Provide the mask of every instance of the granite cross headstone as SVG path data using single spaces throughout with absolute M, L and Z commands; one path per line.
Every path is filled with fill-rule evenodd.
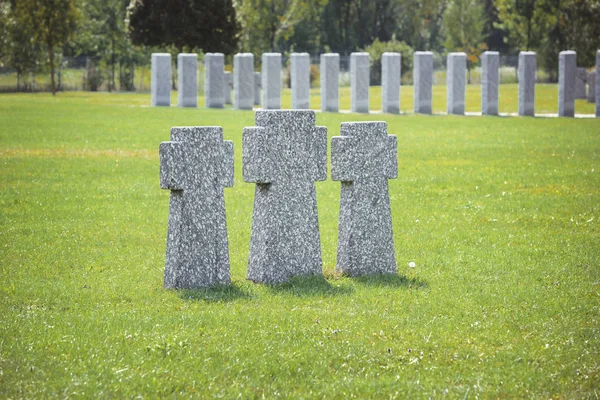
M 254 70 L 254 57 L 252 53 L 239 53 L 234 56 L 234 108 L 251 110 L 253 108 L 254 94 L 254 87 L 255 83 L 253 74 Z
M 204 57 L 205 67 L 205 98 L 206 108 L 223 108 L 225 101 L 225 86 L 224 63 L 224 54 L 220 53 L 206 53 Z
M 385 52 L 382 56 L 382 79 L 381 83 L 382 97 L 382 112 L 397 114 L 400 112 L 400 100 L 401 78 L 401 54 L 393 52 Z
M 413 70 L 414 92 L 414 113 L 431 114 L 432 112 L 432 89 L 433 67 L 433 52 L 426 52 L 418 51 L 414 53 Z
M 593 71 L 588 73 L 587 81 L 588 87 L 588 92 L 587 101 L 590 103 L 595 103 L 596 99 L 595 87 L 596 81 L 596 73 L 597 72 Z
M 185 53 L 181 53 L 177 55 L 178 69 L 178 107 L 197 107 L 198 89 L 197 79 L 198 69 L 198 61 L 197 54 Z
M 281 53 L 262 53 L 262 87 L 263 99 L 262 103 L 263 109 L 281 109 L 281 72 L 282 68 Z
M 309 110 L 303 111 L 264 110 L 255 112 L 255 127 L 244 128 L 242 140 L 242 155 L 243 177 L 245 182 L 256 183 L 248 271 L 248 278 L 254 282 L 273 283 L 284 282 L 297 275 L 311 275 L 322 274 L 322 264 L 316 198 L 315 181 L 327 179 L 327 131 L 325 127 L 315 126 L 315 113 Z
M 228 244 L 223 187 L 233 187 L 233 141 L 223 141 L 223 133 L 221 127 L 173 127 L 171 131 L 171 141 L 160 143 L 160 188 L 171 190 L 168 225 L 166 260 L 164 284 L 166 288 L 193 288 L 230 283 Z
M 396 136 L 387 134 L 387 124 L 383 122 L 354 122 L 341 124 L 341 136 L 333 137 L 331 141 L 331 168 L 332 180 L 341 181 L 341 191 L 338 236 L 337 269 L 346 274 L 353 276 L 380 273 L 396 273 L 396 268 L 388 180 L 397 177 L 398 166 L 397 159 L 397 143 Z
M 310 109 L 310 61 L 308 53 L 292 53 L 290 57 L 291 69 L 291 80 L 292 102 L 292 109 Z
M 596 55 L 596 63 L 595 70 L 596 74 L 595 91 L 595 101 L 596 99 L 595 108 L 595 113 L 596 117 L 600 117 L 600 50 L 597 50 Z
M 358 113 L 369 113 L 369 86 L 370 82 L 369 57 L 369 53 L 363 52 L 353 52 L 350 57 L 350 73 L 351 95 L 351 111 Z
M 518 59 L 518 115 L 523 116 L 534 116 L 535 112 L 535 87 L 537 63 L 536 62 L 536 52 L 528 52 L 520 51 Z
M 498 115 L 498 94 L 499 72 L 499 53 L 494 51 L 487 51 L 483 53 L 482 60 L 482 81 L 481 79 L 482 91 L 482 115 Z
M 170 106 L 171 98 L 171 55 L 168 53 L 152 53 L 151 58 L 151 106 Z
M 256 106 L 260 106 L 261 104 L 261 88 L 262 84 L 261 79 L 262 81 L 261 73 L 259 72 L 254 72 L 254 105 Z
M 340 61 L 340 57 L 338 53 L 326 53 L 320 55 L 320 74 L 321 96 L 321 111 L 335 112 L 339 112 L 339 81 Z
M 575 105 L 575 87 L 576 65 L 576 52 L 572 51 L 561 51 L 559 54 L 559 64 L 558 103 L 558 115 L 564 117 L 574 117 Z
M 227 104 L 232 104 L 233 79 L 233 74 L 229 71 L 224 71 L 224 103 Z
M 575 99 L 587 99 L 586 86 L 587 72 L 585 68 L 580 67 L 576 68 L 575 89 Z

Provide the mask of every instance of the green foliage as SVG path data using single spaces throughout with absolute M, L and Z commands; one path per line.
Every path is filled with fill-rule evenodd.
M 372 85 L 381 85 L 381 71 L 382 67 L 381 60 L 384 52 L 396 52 L 401 54 L 401 68 L 402 74 L 412 73 L 412 59 L 414 50 L 404 42 L 396 40 L 395 38 L 387 42 L 382 42 L 377 39 L 370 45 L 365 48 L 364 51 L 369 53 L 370 57 L 370 81 Z

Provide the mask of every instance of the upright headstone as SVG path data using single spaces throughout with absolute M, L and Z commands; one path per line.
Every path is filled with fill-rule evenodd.
M 387 124 L 383 122 L 354 122 L 341 124 L 341 136 L 333 137 L 331 141 L 331 168 L 332 180 L 341 182 L 341 190 L 338 232 L 337 270 L 349 275 L 363 275 L 379 273 L 396 273 L 396 268 L 388 180 L 397 177 L 398 166 L 397 159 L 397 143 L 396 136 L 387 134 Z
M 255 83 L 254 78 L 254 57 L 252 53 L 239 53 L 234 56 L 234 108 L 251 110 L 253 108 L 254 96 L 254 87 Z
M 292 109 L 310 109 L 310 59 L 308 53 L 292 53 L 290 57 L 291 67 L 291 80 L 292 102 Z
M 369 57 L 369 53 L 363 52 L 352 52 L 350 58 L 350 74 L 351 96 L 351 111 L 359 113 L 369 113 L 369 86 L 370 82 Z
M 587 101 L 590 103 L 595 103 L 596 99 L 595 87 L 596 83 L 596 73 L 597 72 L 593 71 L 588 73 L 587 82 L 588 87 L 587 90 Z
M 433 68 L 433 52 L 426 52 L 418 51 L 414 53 L 413 66 L 414 96 L 414 113 L 431 114 L 432 112 L 432 90 Z
M 382 111 L 385 113 L 389 113 L 398 114 L 400 111 L 400 100 L 401 78 L 401 54 L 393 52 L 385 52 L 382 56 L 382 79 L 381 83 L 382 97 Z
M 281 109 L 281 81 L 282 59 L 280 53 L 262 53 L 262 77 L 263 109 Z
M 518 114 L 521 116 L 534 116 L 535 110 L 535 85 L 537 64 L 536 63 L 536 52 L 523 52 L 522 50 L 519 54 L 518 63 Z
M 481 106 L 483 115 L 498 115 L 499 110 L 498 105 L 499 63 L 499 53 L 494 51 L 487 51 L 483 53 L 482 60 L 482 101 Z
M 449 114 L 464 115 L 465 111 L 466 79 L 466 54 L 462 52 L 452 52 L 447 55 L 447 113 Z
M 233 142 L 223 140 L 222 127 L 173 127 L 171 131 L 171 141 L 160 143 L 160 188 L 171 190 L 168 224 L 167 245 L 164 284 L 166 288 L 188 289 L 230 283 L 228 244 L 223 188 L 233 186 Z
M 168 53 L 152 53 L 151 58 L 151 106 L 170 106 L 171 98 L 171 55 Z
M 244 128 L 242 140 L 243 181 L 256 183 L 248 271 L 248 278 L 254 282 L 273 283 L 283 282 L 297 275 L 313 275 L 322 274 L 322 264 L 316 200 L 315 181 L 327 179 L 327 128 L 315 126 L 315 113 L 309 110 L 300 111 L 266 110 L 256 112 L 255 119 L 256 127 Z
M 573 117 L 575 110 L 575 88 L 576 64 L 576 52 L 572 51 L 561 51 L 559 54 L 559 67 L 558 104 L 558 115 L 564 117 Z
M 205 67 L 205 102 L 207 108 L 223 108 L 225 101 L 225 87 L 224 62 L 224 55 L 221 53 L 206 53 L 204 57 Z
M 225 104 L 232 104 L 232 100 L 233 80 L 233 76 L 231 72 L 229 71 L 224 71 L 224 99 Z
M 576 68 L 575 92 L 575 99 L 587 99 L 586 86 L 587 72 L 585 68 Z
M 197 107 L 198 88 L 197 79 L 198 70 L 197 63 L 198 65 L 197 54 L 181 53 L 177 55 L 178 71 L 178 107 Z
M 595 89 L 596 109 L 596 117 L 600 117 L 600 50 L 597 50 L 596 57 L 596 65 L 595 69 L 596 75 Z
M 256 106 L 260 106 L 261 104 L 261 88 L 262 82 L 261 84 L 262 79 L 261 74 L 260 72 L 254 72 L 254 105 Z
M 338 53 L 325 53 L 320 55 L 320 75 L 321 97 L 321 111 L 338 112 L 339 110 L 339 82 L 340 58 Z

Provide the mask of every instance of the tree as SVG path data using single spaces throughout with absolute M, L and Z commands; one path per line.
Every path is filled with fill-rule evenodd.
M 64 45 L 67 40 L 72 37 L 77 27 L 78 11 L 75 5 L 75 0 L 18 0 L 16 10 L 17 17 L 28 26 L 33 34 L 34 41 L 40 45 L 45 47 L 48 54 L 50 69 L 52 93 L 55 95 L 56 91 L 54 58 L 56 49 Z
M 528 51 L 536 46 L 539 42 L 540 38 L 544 36 L 544 26 L 541 22 L 539 16 L 543 15 L 540 5 L 540 1 L 536 0 L 497 0 L 498 16 L 501 22 L 495 25 L 509 33 L 508 41 L 515 47 L 519 49 Z
M 199 48 L 206 52 L 211 51 L 232 54 L 236 49 L 239 26 L 236 17 L 236 13 L 231 0 L 131 0 L 127 14 L 127 20 L 128 30 L 133 44 L 155 46 L 174 46 L 182 53 L 185 46 L 189 48 Z
M 485 11 L 482 3 L 477 0 L 452 0 L 448 5 L 444 13 L 443 20 L 446 37 L 446 49 L 465 52 L 467 56 L 468 82 L 470 83 L 470 72 L 472 67 L 477 61 L 480 55 L 487 47 L 484 41 L 485 37 L 484 32 L 486 21 Z

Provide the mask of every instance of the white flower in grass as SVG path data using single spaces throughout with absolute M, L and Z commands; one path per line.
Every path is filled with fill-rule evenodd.
M 413 268 L 417 267 L 416 266 L 415 262 L 412 262 L 412 261 L 408 263 L 409 268 L 413 269 Z

